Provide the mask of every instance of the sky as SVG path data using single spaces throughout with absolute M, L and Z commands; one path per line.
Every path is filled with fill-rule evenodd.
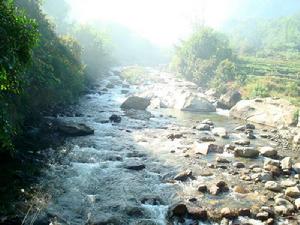
M 115 22 L 123 25 L 134 31 L 139 35 L 146 38 L 155 44 L 162 46 L 171 46 L 179 40 L 185 38 L 192 30 L 193 25 L 197 21 L 198 24 L 204 24 L 216 28 L 220 27 L 234 15 L 238 17 L 249 15 L 249 16 L 261 13 L 270 9 L 274 10 L 279 9 L 279 12 L 284 12 L 283 8 L 288 9 L 289 3 L 300 3 L 300 0 L 209 0 L 83 0 L 68 0 L 71 6 L 71 17 L 84 23 L 95 20 Z M 273 12 L 269 10 L 269 14 Z M 287 7 L 280 7 L 284 5 Z

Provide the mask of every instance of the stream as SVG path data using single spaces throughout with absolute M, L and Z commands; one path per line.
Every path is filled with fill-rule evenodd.
M 213 121 L 215 127 L 225 127 L 229 132 L 229 139 L 223 139 L 215 136 L 216 144 L 224 145 L 243 138 L 242 134 L 233 129 L 244 123 L 227 117 L 228 112 L 218 109 L 216 113 L 202 113 L 185 112 L 174 109 L 165 109 L 154 107 L 147 109 L 151 114 L 143 112 L 125 112 L 121 110 L 120 106 L 128 96 L 141 92 L 148 86 L 154 83 L 150 80 L 145 82 L 141 85 L 124 85 L 124 82 L 114 77 L 115 82 L 110 88 L 106 88 L 110 81 L 99 81 L 92 92 L 82 97 L 76 109 L 83 116 L 75 117 L 61 117 L 62 120 L 85 124 L 95 130 L 94 135 L 68 138 L 63 146 L 59 147 L 60 151 L 64 153 L 64 158 L 58 162 L 51 164 L 43 172 L 39 182 L 41 192 L 36 194 L 34 201 L 35 209 L 30 212 L 30 219 L 34 218 L 37 224 L 44 224 L 45 218 L 51 218 L 53 224 L 67 224 L 74 225 L 93 224 L 97 225 L 106 224 L 158 225 L 181 224 L 219 224 L 212 221 L 201 222 L 190 218 L 181 219 L 175 218 L 170 219 L 169 208 L 173 205 L 182 202 L 196 208 L 201 206 L 217 218 L 220 210 L 225 207 L 240 209 L 245 208 L 258 209 L 269 201 L 269 194 L 264 191 L 261 183 L 241 180 L 241 176 L 248 173 L 247 168 L 251 165 L 256 164 L 261 167 L 265 158 L 249 159 L 234 158 L 232 153 L 226 152 L 218 154 L 194 155 L 191 151 L 193 143 L 204 133 L 192 128 L 205 118 Z M 202 184 L 209 185 L 217 181 L 226 181 L 230 191 L 215 196 L 200 193 L 196 188 Z M 184 182 L 173 180 L 175 175 L 189 168 L 193 173 L 193 179 L 188 179 Z M 276 145 L 276 143 L 266 139 L 259 138 L 250 142 L 252 146 Z M 265 223 L 245 217 L 239 217 L 234 224 L 263 224 Z M 232 188 L 237 185 L 242 185 L 248 189 L 250 193 L 244 194 L 235 193 Z M 119 115 L 122 119 L 120 123 L 112 123 L 107 120 L 112 114 Z M 216 157 L 222 157 L 230 162 L 217 166 Z M 240 162 L 245 164 L 246 168 L 236 169 L 233 162 Z M 169 134 L 183 134 L 180 138 L 170 139 Z

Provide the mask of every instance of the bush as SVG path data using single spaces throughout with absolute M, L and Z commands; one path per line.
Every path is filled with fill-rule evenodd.
M 256 84 L 252 92 L 251 93 L 251 97 L 269 97 L 270 95 L 269 96 L 269 91 L 267 87 L 260 84 Z

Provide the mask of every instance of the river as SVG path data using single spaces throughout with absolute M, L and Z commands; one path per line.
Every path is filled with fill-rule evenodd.
M 233 162 L 239 161 L 247 165 L 256 164 L 261 166 L 263 162 L 263 157 L 254 160 L 246 159 L 235 159 L 232 153 L 212 154 L 205 156 L 191 154 L 191 147 L 194 141 L 198 139 L 201 133 L 193 128 L 196 124 L 205 119 L 210 119 L 216 127 L 225 127 L 230 133 L 230 139 L 216 138 L 216 143 L 224 145 L 242 137 L 239 132 L 235 132 L 234 128 L 242 124 L 241 121 L 230 119 L 225 112 L 219 110 L 215 113 L 200 113 L 184 112 L 173 109 L 152 108 L 148 109 L 152 116 L 135 113 L 127 114 L 120 109 L 121 103 L 129 96 L 142 91 L 149 84 L 125 86 L 121 82 L 106 90 L 107 81 L 99 81 L 92 92 L 82 97 L 76 109 L 83 116 L 77 117 L 62 117 L 61 120 L 84 123 L 95 130 L 94 135 L 68 138 L 63 146 L 58 149 L 65 154 L 64 158 L 58 162 L 51 164 L 42 174 L 39 180 L 40 192 L 36 194 L 28 221 L 35 219 L 39 225 L 46 219 L 52 218 L 53 223 L 77 225 L 90 224 L 129 224 L 136 225 L 199 224 L 215 224 L 210 221 L 202 222 L 187 218 L 181 221 L 176 218 L 168 219 L 168 211 L 169 207 L 179 202 L 186 202 L 194 207 L 204 207 L 212 214 L 225 207 L 240 208 L 258 208 L 268 202 L 265 192 L 260 191 L 262 184 L 255 182 L 246 182 L 240 180 L 241 174 L 248 172 L 233 167 Z M 215 196 L 207 194 L 200 194 L 196 188 L 201 184 L 209 185 L 219 180 L 225 181 L 229 187 L 229 192 Z M 184 182 L 174 181 L 174 175 L 188 169 L 192 170 L 194 179 L 189 179 Z M 231 188 L 242 183 L 249 190 L 249 194 L 238 194 L 233 192 Z M 251 141 L 252 146 L 276 145 L 266 138 Z M 214 168 L 209 164 L 214 164 L 218 156 L 231 161 L 221 167 Z M 119 123 L 112 123 L 107 121 L 112 114 L 120 115 L 123 120 Z M 240 217 L 240 221 L 254 222 L 252 224 L 263 224 L 262 222 Z M 183 137 L 172 140 L 167 135 L 181 133 Z M 133 167 L 143 167 L 137 170 L 129 169 Z

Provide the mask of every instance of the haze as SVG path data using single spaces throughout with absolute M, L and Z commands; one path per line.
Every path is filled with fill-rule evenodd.
M 264 1 L 236 0 L 189 0 L 185 1 L 179 0 L 154 0 L 150 1 L 140 0 L 131 0 L 127 1 L 119 0 L 88 0 L 84 1 L 78 0 L 69 0 L 71 8 L 71 17 L 81 22 L 88 22 L 93 20 L 108 21 L 112 21 L 126 26 L 136 32 L 140 35 L 161 46 L 170 46 L 180 39 L 184 38 L 191 32 L 192 28 L 195 24 L 204 24 L 216 28 L 220 28 L 230 20 L 235 19 L 240 19 L 263 16 L 273 17 L 274 10 L 269 9 L 275 9 L 277 16 L 281 16 L 287 13 L 291 13 L 298 9 L 294 7 L 290 8 L 288 4 L 281 6 L 280 1 L 274 1 L 268 0 Z M 289 0 L 290 3 L 297 4 L 297 0 Z

